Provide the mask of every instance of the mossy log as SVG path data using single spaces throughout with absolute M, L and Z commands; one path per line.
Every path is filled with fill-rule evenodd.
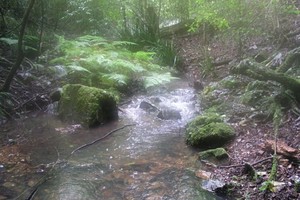
M 294 63 L 298 61 L 299 63 L 300 59 L 300 47 L 294 49 L 289 52 L 288 53 L 285 60 L 276 71 L 279 73 L 284 73 L 290 69 L 293 65 Z
M 241 61 L 238 65 L 232 68 L 231 71 L 234 74 L 239 74 L 244 75 L 257 80 L 264 81 L 275 81 L 282 85 L 284 88 L 292 91 L 298 102 L 300 102 L 300 80 L 290 76 L 283 73 L 277 72 L 273 70 L 268 68 L 261 64 L 256 62 L 249 59 L 244 59 L 246 60 Z
M 193 20 L 187 20 L 171 25 L 172 26 L 167 26 L 160 29 L 160 36 L 163 37 L 170 37 L 175 34 L 183 34 L 187 33 L 189 28 L 192 24 L 195 21 Z

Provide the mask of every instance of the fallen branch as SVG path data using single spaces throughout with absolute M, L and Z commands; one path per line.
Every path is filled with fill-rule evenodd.
M 133 126 L 136 124 L 127 124 L 129 125 L 125 125 L 119 128 L 113 130 L 109 132 L 103 136 L 89 143 L 83 145 L 77 148 L 71 152 L 70 156 L 74 154 L 74 153 L 78 151 L 94 144 L 104 139 L 113 133 L 120 130 L 126 128 L 124 127 Z
M 212 65 L 216 67 L 229 64 L 232 60 L 233 59 L 227 59 L 229 60 L 225 60 L 217 62 L 213 62 Z
M 50 172 L 52 172 L 54 169 L 56 165 L 60 163 L 59 155 L 60 157 L 60 155 L 56 147 L 55 148 L 55 149 L 57 153 L 57 159 L 54 163 L 49 171 L 43 176 L 39 179 L 35 185 L 27 189 L 26 189 L 20 194 L 15 198 L 14 199 L 16 200 L 21 198 L 25 193 L 30 191 L 32 188 L 32 190 L 29 195 L 29 196 L 24 199 L 28 200 L 32 200 L 38 191 L 39 187 L 45 183 L 48 179 L 46 178 L 49 176 Z
M 283 73 L 279 73 L 270 69 L 267 68 L 263 65 L 249 59 L 246 59 L 242 61 L 236 66 L 231 69 L 231 73 L 244 75 L 257 80 L 264 81 L 268 81 L 268 80 L 277 82 L 281 84 L 285 89 L 287 89 L 291 90 L 294 94 L 298 102 L 300 102 L 300 80 L 296 78 Z
M 252 166 L 256 165 L 265 161 L 273 158 L 273 156 L 271 156 L 266 158 L 265 158 L 255 162 L 251 164 L 250 164 L 246 162 L 243 164 L 232 165 L 226 166 L 217 166 L 220 168 L 226 168 L 241 167 L 245 167 L 243 166 L 248 165 Z
M 60 155 L 57 149 L 58 148 L 55 148 L 57 152 L 57 158 L 56 162 L 52 165 L 51 169 L 42 177 L 40 178 L 36 184 L 28 189 L 24 190 L 16 199 L 18 199 L 27 192 L 31 189 L 33 189 L 32 190 L 27 198 L 24 199 L 28 200 L 32 200 L 38 191 L 41 185 L 43 185 L 46 181 L 50 179 L 49 177 L 48 179 L 50 172 L 52 172 L 53 171 L 55 166 L 60 163 L 62 162 L 66 162 L 68 158 L 77 151 L 87 147 L 107 137 L 113 133 L 126 127 L 130 126 L 134 126 L 136 124 L 129 124 L 113 130 L 109 132 L 102 137 L 95 140 L 87 144 L 81 146 L 72 151 L 72 152 L 66 159 L 62 161 L 59 159 Z

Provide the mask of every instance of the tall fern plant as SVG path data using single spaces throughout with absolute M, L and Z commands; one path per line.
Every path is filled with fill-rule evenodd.
M 130 81 L 134 79 L 142 81 L 145 87 L 149 87 L 168 82 L 173 78 L 166 70 L 166 69 L 154 63 L 154 59 L 155 53 L 142 51 L 134 52 L 129 51 L 124 47 L 133 46 L 136 44 L 125 41 L 109 41 L 101 37 L 86 35 L 73 40 L 66 40 L 65 38 L 58 36 L 58 44 L 56 51 L 59 56 L 51 61 L 51 65 L 62 65 L 68 72 L 68 80 L 73 83 L 79 83 L 91 86 L 106 88 L 112 87 L 116 88 L 127 85 Z

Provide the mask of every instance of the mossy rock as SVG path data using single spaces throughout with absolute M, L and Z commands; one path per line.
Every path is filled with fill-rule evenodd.
M 63 87 L 61 97 L 59 103 L 59 115 L 61 119 L 74 122 L 79 123 L 86 127 L 90 127 L 98 125 L 107 121 L 113 120 L 118 118 L 118 115 L 115 96 L 109 92 L 105 90 L 100 89 L 92 87 L 85 86 L 78 84 L 68 84 Z
M 215 158 L 220 160 L 223 159 L 228 158 L 228 154 L 226 150 L 223 148 L 217 148 L 213 149 L 210 149 L 203 151 L 198 154 L 200 160 L 201 159 L 208 159 Z
M 213 147 L 219 147 L 223 145 L 233 138 L 235 136 L 234 129 L 230 126 L 228 124 L 224 123 L 222 119 L 218 114 L 210 113 L 205 113 L 204 115 L 196 117 L 195 119 L 188 124 L 186 131 L 186 140 L 188 144 L 202 148 Z

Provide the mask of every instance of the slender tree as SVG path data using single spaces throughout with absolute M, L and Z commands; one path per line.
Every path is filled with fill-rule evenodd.
M 18 41 L 17 54 L 17 58 L 5 81 L 0 91 L 1 92 L 8 92 L 10 88 L 11 83 L 17 71 L 22 63 L 24 57 L 23 46 L 23 39 L 25 32 L 27 22 L 31 11 L 35 2 L 35 0 L 30 0 L 29 4 L 23 17 L 23 19 L 21 25 Z

